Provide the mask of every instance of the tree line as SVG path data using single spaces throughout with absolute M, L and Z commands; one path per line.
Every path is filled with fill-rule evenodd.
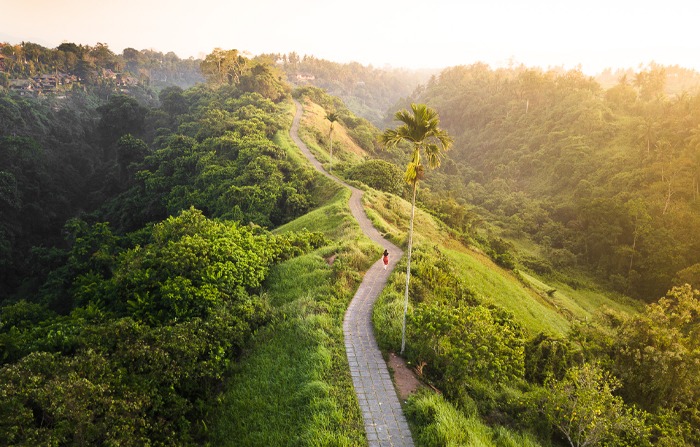
M 0 43 L 0 54 L 4 55 L 0 69 L 0 86 L 7 87 L 10 79 L 18 79 L 33 78 L 38 75 L 60 73 L 75 75 L 85 84 L 92 85 L 107 82 L 102 74 L 103 69 L 109 70 L 116 74 L 127 74 L 142 84 L 146 84 L 158 89 L 175 85 L 186 88 L 203 81 L 199 66 L 202 61 L 194 59 L 181 59 L 173 52 L 164 53 L 152 50 L 137 50 L 133 48 L 125 48 L 121 54 L 115 54 L 106 43 L 98 43 L 93 46 L 65 42 L 52 49 L 30 42 L 23 42 L 19 44 Z

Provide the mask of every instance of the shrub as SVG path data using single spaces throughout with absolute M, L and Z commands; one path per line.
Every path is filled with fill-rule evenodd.
M 403 173 L 400 168 L 393 164 L 382 160 L 377 159 L 373 160 L 369 160 L 355 166 L 348 171 L 347 175 L 350 180 L 357 180 L 373 188 L 390 193 L 398 195 L 402 193 L 404 186 Z
M 509 318 L 505 318 L 496 311 L 480 305 L 471 307 L 464 305 L 453 307 L 440 304 L 419 304 L 409 319 L 410 333 L 414 339 L 411 344 L 419 361 L 426 361 L 432 368 L 442 372 L 446 387 L 458 387 L 469 378 L 478 378 L 488 381 L 500 383 L 524 377 L 524 344 L 521 328 Z

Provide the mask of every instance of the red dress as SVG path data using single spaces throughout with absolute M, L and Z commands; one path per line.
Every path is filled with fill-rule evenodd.
M 388 265 L 389 261 L 389 259 L 388 255 L 384 255 L 383 258 L 383 262 L 385 266 Z

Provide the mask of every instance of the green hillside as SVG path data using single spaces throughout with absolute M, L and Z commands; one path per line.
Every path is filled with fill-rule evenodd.
M 290 88 L 281 66 L 268 56 L 247 58 L 235 50 L 216 50 L 200 62 L 168 60 L 168 75 L 182 71 L 182 85 L 152 85 L 144 78 L 127 88 L 108 73 L 117 66 L 142 71 L 158 54 L 65 44 L 50 50 L 27 43 L 13 47 L 10 68 L 0 81 L 0 439 L 6 445 L 368 445 L 344 350 L 342 323 L 345 310 L 363 276 L 382 250 L 363 236 L 348 209 L 349 193 L 312 169 L 288 137 L 296 98 L 305 108 L 299 134 L 319 160 L 335 174 L 365 191 L 363 205 L 377 229 L 406 249 L 411 195 L 403 174 L 410 161 L 419 179 L 404 358 L 426 387 L 403 403 L 417 445 L 560 446 L 570 444 L 622 446 L 699 445 L 700 296 L 697 289 L 697 96 L 664 97 L 655 71 L 606 90 L 579 73 L 544 73 L 520 68 L 497 72 L 482 66 L 448 68 L 412 98 L 436 106 L 440 121 L 456 141 L 441 168 L 418 170 L 410 145 L 384 148 L 380 130 L 350 111 L 342 101 L 315 87 Z M 389 279 L 373 314 L 377 342 L 386 351 L 399 351 L 407 267 L 405 256 Z M 11 80 L 57 70 L 51 62 L 80 74 L 76 85 L 30 95 Z
M 688 282 L 697 288 L 700 261 L 696 235 L 700 233 L 700 148 L 697 129 L 700 124 L 700 95 L 695 91 L 667 95 L 666 82 L 679 82 L 674 70 L 655 66 L 619 80 L 616 85 L 604 90 L 595 80 L 577 71 L 561 72 L 521 68 L 493 70 L 482 64 L 449 68 L 436 77 L 410 101 L 424 102 L 439 110 L 443 124 L 455 138 L 455 144 L 440 172 L 426 180 L 431 188 L 477 208 L 482 216 L 512 238 L 528 238 L 538 244 L 543 269 L 586 271 L 604 286 L 652 303 L 673 286 Z

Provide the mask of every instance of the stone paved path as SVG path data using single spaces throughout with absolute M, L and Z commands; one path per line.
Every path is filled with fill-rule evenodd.
M 386 364 L 381 355 L 374 336 L 371 317 L 373 305 L 386 283 L 389 275 L 403 254 L 398 247 L 384 239 L 369 221 L 361 204 L 362 191 L 348 185 L 325 171 L 298 136 L 299 123 L 303 110 L 301 105 L 295 100 L 296 112 L 290 133 L 293 140 L 303 153 L 320 172 L 351 190 L 350 209 L 365 234 L 372 240 L 388 250 L 390 254 L 388 268 L 384 270 L 380 252 L 376 255 L 378 259 L 367 272 L 346 312 L 343 326 L 346 350 L 352 379 L 362 413 L 369 447 L 401 447 L 414 445 L 408 425 L 404 416 Z

